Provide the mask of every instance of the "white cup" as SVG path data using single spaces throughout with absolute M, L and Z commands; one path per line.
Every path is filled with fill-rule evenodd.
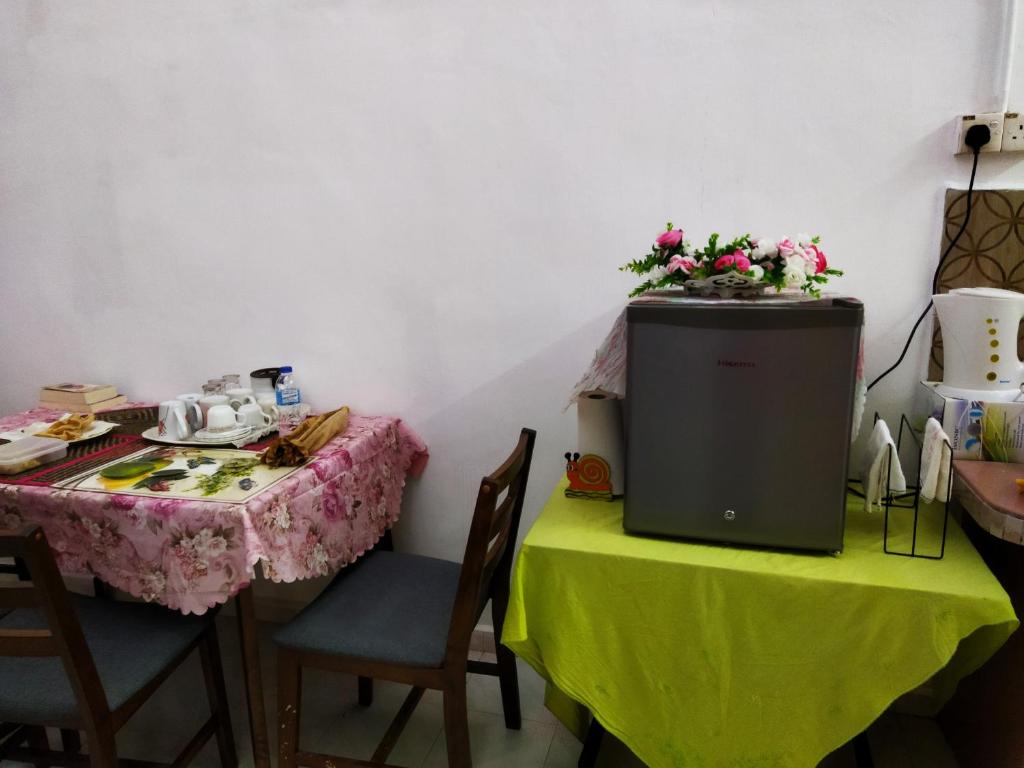
M 245 416 L 235 411 L 230 405 L 224 404 L 218 404 L 210 407 L 206 415 L 206 430 L 211 433 L 226 432 L 234 430 L 241 426 L 246 426 L 247 422 Z
M 191 437 L 192 431 L 189 426 L 186 415 L 186 404 L 179 400 L 171 400 L 160 403 L 158 410 L 158 424 L 157 429 L 159 436 L 171 440 L 181 441 Z
M 252 389 L 248 388 L 237 387 L 235 388 L 227 389 L 225 393 L 228 398 L 228 404 L 237 410 L 243 405 L 248 403 L 255 404 L 257 403 Z
M 276 404 L 276 395 L 272 393 L 268 394 L 260 394 L 256 395 L 256 399 L 257 403 L 262 410 L 266 414 L 274 421 L 279 420 L 279 411 Z
M 238 409 L 237 413 L 244 417 L 246 423 L 251 426 L 257 429 L 261 429 L 271 424 L 272 420 L 271 416 L 265 413 L 257 403 L 244 403 Z
M 229 401 L 228 396 L 221 394 L 209 394 L 200 398 L 199 403 L 204 423 L 206 423 L 208 412 L 212 407 L 219 405 L 227 405 Z
M 203 424 L 203 413 L 200 407 L 199 402 L 203 396 L 197 393 L 189 393 L 177 396 L 176 399 L 185 403 L 186 409 L 186 418 L 192 431 L 202 428 Z
M 274 383 L 279 373 L 278 368 L 264 368 L 255 370 L 250 373 L 250 385 L 254 392 L 258 401 L 261 395 L 268 394 L 273 395 L 275 391 L 274 388 Z

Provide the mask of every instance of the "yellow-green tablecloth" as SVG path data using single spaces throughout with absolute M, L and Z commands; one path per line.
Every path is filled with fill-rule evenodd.
M 583 706 L 652 768 L 684 766 L 810 766 L 866 728 L 896 698 L 930 679 L 937 706 L 951 694 L 958 680 L 981 664 L 1005 641 L 1018 624 L 1008 597 L 952 519 L 943 561 L 890 556 L 882 552 L 883 513 L 865 514 L 856 498 L 848 505 L 844 552 L 839 555 L 797 553 L 635 537 L 622 532 L 622 504 L 565 498 L 559 486 L 526 537 L 516 565 L 502 641 L 575 702 Z M 902 533 L 889 546 L 906 546 Z

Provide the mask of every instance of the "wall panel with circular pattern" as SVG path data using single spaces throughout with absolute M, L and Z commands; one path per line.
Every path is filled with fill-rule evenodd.
M 938 293 L 947 293 L 951 288 L 983 286 L 1001 288 L 1024 292 L 1024 190 L 976 190 L 973 195 L 971 218 L 967 227 L 939 274 Z M 950 241 L 962 225 L 966 214 L 966 190 L 947 189 L 945 198 L 944 227 L 940 254 L 946 250 Z M 928 372 L 928 380 L 941 380 L 943 360 L 941 333 L 936 320 Z M 1018 356 L 1024 356 L 1024 337 L 1018 329 Z

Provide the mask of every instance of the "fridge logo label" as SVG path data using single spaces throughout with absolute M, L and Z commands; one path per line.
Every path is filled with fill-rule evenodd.
M 740 368 L 752 368 L 756 367 L 756 363 L 748 361 L 726 360 L 718 359 L 717 364 L 719 367 Z

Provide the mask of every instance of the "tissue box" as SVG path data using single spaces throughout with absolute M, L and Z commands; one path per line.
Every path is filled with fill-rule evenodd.
M 924 413 L 924 418 L 931 416 L 938 420 L 949 437 L 955 459 L 979 460 L 1024 463 L 1024 402 L 1008 402 L 973 400 L 944 396 L 935 390 L 939 382 L 922 381 L 924 404 L 915 410 Z

